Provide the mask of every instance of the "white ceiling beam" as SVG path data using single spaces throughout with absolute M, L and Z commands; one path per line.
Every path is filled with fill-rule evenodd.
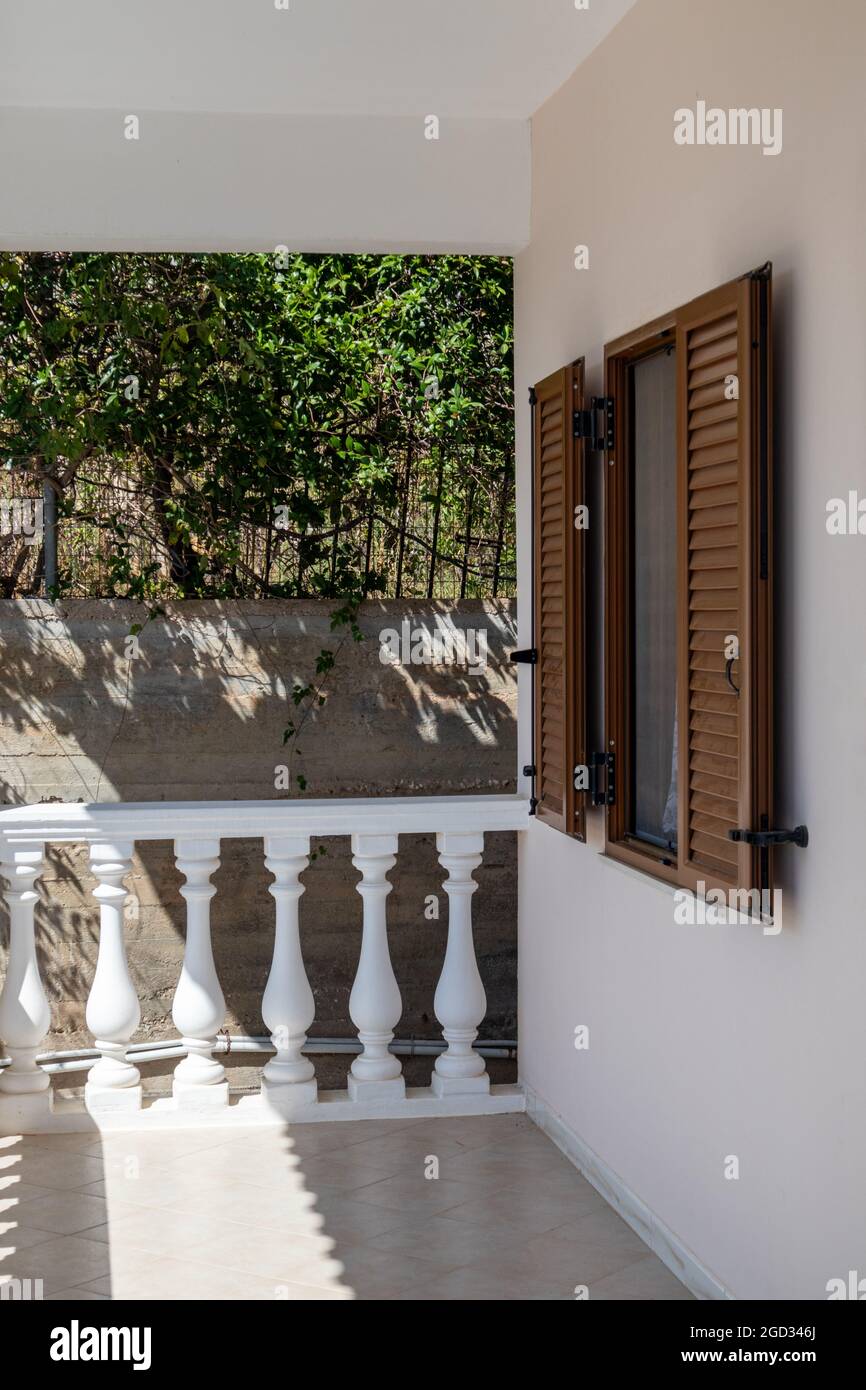
M 441 120 L 438 140 L 427 139 L 423 117 L 267 117 L 139 112 L 139 139 L 126 139 L 125 111 L 0 110 L 0 248 L 23 250 L 271 250 L 280 244 L 301 251 L 517 253 L 529 237 L 530 161 L 528 121 Z

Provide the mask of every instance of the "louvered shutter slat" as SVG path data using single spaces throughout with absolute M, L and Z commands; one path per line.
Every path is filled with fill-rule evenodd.
M 583 799 L 574 793 L 573 766 L 583 759 L 584 676 L 583 656 L 583 533 L 574 530 L 574 507 L 583 501 L 583 453 L 572 432 L 573 413 L 583 405 L 583 361 L 578 362 L 553 374 L 535 388 L 534 448 L 535 546 L 535 627 L 538 658 L 535 673 L 536 728 L 535 732 L 537 817 L 558 829 L 583 838 L 585 834 Z
M 758 341 L 756 285 L 749 277 L 717 290 L 681 310 L 677 317 L 680 414 L 679 460 L 682 532 L 680 538 L 680 735 L 679 852 L 681 869 L 711 885 L 751 889 L 760 887 L 756 852 L 729 839 L 728 832 L 739 827 L 759 828 L 762 816 L 770 823 L 771 768 L 769 743 L 771 682 L 769 635 L 771 603 L 769 575 L 760 576 L 758 418 L 761 392 L 769 392 L 769 369 L 761 370 L 759 352 L 770 349 Z M 734 636 L 739 640 L 739 658 L 727 666 L 726 646 Z M 732 378 L 737 378 L 737 399 L 724 399 Z

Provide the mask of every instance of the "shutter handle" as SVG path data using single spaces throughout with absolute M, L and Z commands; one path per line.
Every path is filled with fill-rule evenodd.
M 735 658 L 728 658 L 726 662 L 725 674 L 727 682 L 739 698 L 740 690 L 734 683 L 731 675 L 734 659 Z
M 809 840 L 808 831 L 806 825 L 800 825 L 791 830 L 771 830 L 751 831 L 743 829 L 732 829 L 728 831 L 728 838 L 733 841 L 747 844 L 760 849 L 767 849 L 772 847 L 790 843 L 802 848 L 807 847 Z

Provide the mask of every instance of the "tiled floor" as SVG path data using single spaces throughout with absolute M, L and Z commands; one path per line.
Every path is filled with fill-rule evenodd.
M 525 1115 L 482 1118 L 324 1123 L 286 1128 L 109 1135 L 72 1135 L 0 1140 L 0 1282 L 10 1277 L 42 1279 L 46 1299 L 342 1299 L 479 1300 L 574 1299 L 576 1286 L 587 1285 L 590 1299 L 684 1299 L 688 1292 Z

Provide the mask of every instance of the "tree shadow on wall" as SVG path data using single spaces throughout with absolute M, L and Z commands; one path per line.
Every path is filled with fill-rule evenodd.
M 132 627 L 145 619 L 137 605 L 120 601 L 9 602 L 0 645 L 0 774 L 5 805 L 53 801 L 249 800 L 424 795 L 513 791 L 516 759 L 516 675 L 506 656 L 516 643 L 513 603 L 371 602 L 359 619 L 366 641 L 344 643 L 327 686 L 327 701 L 309 715 L 290 768 L 306 776 L 307 793 L 284 790 L 289 757 L 282 734 L 293 716 L 292 687 L 310 681 L 319 651 L 340 641 L 330 630 L 330 601 L 189 602 L 172 606 L 132 640 Z M 79 847 L 48 846 L 38 912 L 40 965 L 52 1005 L 54 1047 L 86 1043 L 83 1015 L 98 949 L 98 914 L 86 852 Z M 262 1033 L 260 1005 L 272 950 L 273 908 L 261 842 L 225 840 L 212 908 L 214 951 L 232 1031 Z M 361 905 L 347 840 L 332 842 L 305 874 L 301 934 L 318 1013 L 313 1032 L 327 1037 L 351 1032 L 347 1006 L 360 943 Z M 170 1007 L 181 959 L 186 916 L 170 841 L 137 845 L 126 931 L 131 974 L 143 1005 L 140 1038 L 171 1035 Z M 441 963 L 447 912 L 433 836 L 412 836 L 401 842 L 389 909 L 393 963 L 404 994 L 403 1033 L 427 1037 L 433 1029 L 432 996 Z M 515 942 L 513 846 L 482 865 L 475 903 L 480 966 L 491 998 L 488 1028 L 513 1035 Z M 472 675 L 453 648 L 443 663 L 384 661 L 382 630 L 402 632 L 405 621 L 416 638 L 438 626 L 487 633 L 486 661 Z M 466 655 L 477 656 L 480 645 L 470 639 Z

